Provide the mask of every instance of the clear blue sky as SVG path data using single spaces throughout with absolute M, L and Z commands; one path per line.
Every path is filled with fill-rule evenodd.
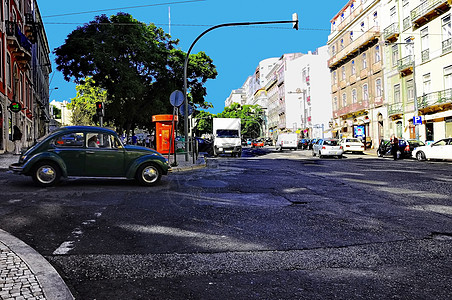
M 191 53 L 203 51 L 212 58 L 218 72 L 217 79 L 208 81 L 206 101 L 213 103 L 214 107 L 210 112 L 215 113 L 223 111 L 224 101 L 233 89 L 240 88 L 248 76 L 252 74 L 260 60 L 272 57 L 279 57 L 285 53 L 301 52 L 306 53 L 326 44 L 332 17 L 346 4 L 346 0 L 311 1 L 289 0 L 268 1 L 246 0 L 187 0 L 131 0 L 127 1 L 111 0 L 102 0 L 90 1 L 86 0 L 68 1 L 38 0 L 38 4 L 43 20 L 51 50 L 63 44 L 67 35 L 78 27 L 92 20 L 94 16 L 102 14 L 113 15 L 120 11 L 129 13 L 136 19 L 145 23 L 155 23 L 180 41 L 179 47 L 186 52 L 197 36 L 210 27 L 218 24 L 234 22 L 253 22 L 291 20 L 293 12 L 298 13 L 300 22 L 298 31 L 292 29 L 291 24 L 284 24 L 221 28 L 213 30 L 203 37 L 195 46 Z M 52 92 L 50 100 L 64 101 L 75 97 L 75 85 L 65 81 L 60 73 L 56 71 L 55 58 L 52 53 L 51 58 L 54 74 L 51 74 L 51 89 L 59 87 Z M 171 14 L 171 28 L 169 24 L 169 7 Z M 142 6 L 137 8 L 129 7 Z

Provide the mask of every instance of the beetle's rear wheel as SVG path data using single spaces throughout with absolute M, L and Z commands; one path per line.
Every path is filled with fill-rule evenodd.
M 38 185 L 43 187 L 47 187 L 52 186 L 56 184 L 60 181 L 61 175 L 61 171 L 59 167 L 56 163 L 52 162 L 38 162 L 33 169 L 32 174 L 33 181 Z

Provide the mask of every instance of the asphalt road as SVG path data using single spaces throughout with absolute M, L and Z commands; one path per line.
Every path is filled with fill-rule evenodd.
M 209 159 L 207 168 L 189 172 L 169 174 L 158 187 L 146 188 L 122 180 L 71 180 L 58 187 L 43 189 L 32 186 L 30 178 L 0 172 L 2 191 L 0 198 L 0 227 L 21 239 L 42 254 L 59 272 L 77 299 L 373 299 L 450 299 L 452 292 L 452 162 L 419 162 L 412 160 L 397 161 L 361 155 L 348 155 L 343 159 L 320 159 L 305 151 L 287 151 L 256 156 L 250 154 L 240 158 L 224 157 Z

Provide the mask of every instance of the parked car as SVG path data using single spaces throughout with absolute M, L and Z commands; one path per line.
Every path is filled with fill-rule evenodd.
M 340 140 L 340 144 L 343 148 L 344 149 L 344 153 L 347 152 L 358 152 L 363 153 L 365 149 L 364 143 L 360 140 L 357 138 L 344 138 Z
M 300 139 L 298 144 L 298 148 L 303 150 L 308 149 L 310 141 L 309 139 L 303 138 L 304 139 Z
M 252 146 L 253 147 L 260 147 L 258 148 L 264 147 L 264 143 L 263 139 L 255 139 L 254 141 L 253 139 Z
M 412 157 L 412 151 L 416 148 L 421 146 L 425 146 L 425 143 L 419 140 L 413 139 L 410 139 L 406 140 L 406 145 L 404 149 L 404 153 L 405 157 Z
M 337 139 L 319 139 L 313 146 L 312 153 L 314 157 L 318 154 L 320 158 L 324 157 L 325 156 L 337 156 L 338 158 L 342 158 L 344 152 L 343 148 L 340 144 L 340 141 Z
M 412 154 L 417 160 L 436 159 L 452 160 L 452 138 L 446 138 L 438 141 L 430 145 L 426 145 L 417 147 L 413 150 Z
M 83 126 L 62 127 L 46 136 L 20 156 L 19 162 L 10 165 L 9 169 L 16 173 L 31 176 L 37 185 L 46 187 L 57 184 L 62 177 L 114 177 L 130 179 L 136 179 L 140 184 L 150 186 L 160 181 L 162 175 L 167 175 L 169 168 L 167 160 L 157 151 L 144 147 L 128 145 L 123 145 L 115 131 L 104 128 Z
M 273 140 L 270 138 L 266 138 L 264 142 L 265 146 L 273 146 Z
M 377 150 L 377 155 L 380 157 L 388 156 L 392 156 L 392 151 L 391 153 L 392 146 L 390 140 L 385 139 L 381 140 L 381 141 Z M 399 149 L 400 153 L 399 158 L 407 158 L 411 157 L 411 155 L 410 151 L 405 152 L 405 149 L 407 145 L 407 141 L 404 139 L 399 139 Z
M 313 149 L 313 145 L 317 143 L 318 139 L 316 138 L 310 140 L 308 145 L 308 149 L 311 150 Z

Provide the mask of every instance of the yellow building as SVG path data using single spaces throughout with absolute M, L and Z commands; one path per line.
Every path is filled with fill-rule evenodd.
M 331 73 L 331 85 L 333 108 L 333 133 L 338 137 L 348 136 L 362 138 L 372 142 L 374 147 L 384 135 L 384 120 L 387 116 L 383 87 L 384 83 L 383 68 L 383 51 L 384 43 L 380 38 L 381 0 L 351 0 L 334 17 L 331 21 L 331 32 L 328 39 L 330 58 L 328 63 Z

